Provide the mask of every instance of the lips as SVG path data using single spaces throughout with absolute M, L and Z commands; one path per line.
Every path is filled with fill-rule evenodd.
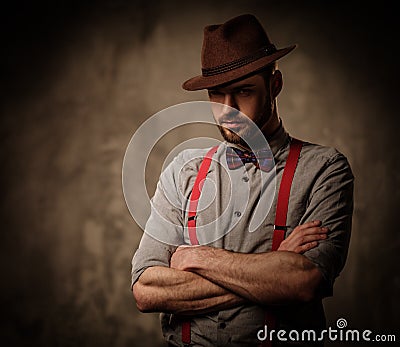
M 233 121 L 223 121 L 225 122 L 221 122 L 221 126 L 225 127 L 226 128 L 237 128 L 243 126 L 243 122 Z

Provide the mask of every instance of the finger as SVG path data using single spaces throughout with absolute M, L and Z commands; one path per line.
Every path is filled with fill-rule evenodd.
M 318 242 L 316 241 L 312 241 L 314 242 L 310 242 L 296 248 L 295 252 L 301 254 L 318 246 Z
M 287 239 L 286 241 L 285 248 L 291 250 L 295 251 L 300 247 L 309 243 L 317 241 L 321 241 L 327 238 L 327 234 L 311 234 L 313 235 L 309 235 L 298 237 L 292 238 L 291 240 Z
M 320 240 L 323 240 L 327 238 L 327 235 L 325 234 L 314 234 L 310 235 L 307 235 L 303 237 L 300 241 L 299 245 L 303 245 L 308 243 Z
M 289 242 L 293 242 L 299 244 L 303 244 L 302 240 L 305 236 L 312 235 L 326 235 L 329 230 L 328 228 L 322 227 L 323 228 L 317 227 L 313 227 L 315 228 L 309 228 L 302 230 L 293 230 L 293 232 L 285 239 L 289 241 Z
M 320 226 L 322 222 L 319 220 L 315 220 L 317 221 L 313 221 L 305 223 L 296 227 L 295 229 L 303 230 L 304 229 L 313 227 Z
M 285 241 L 284 248 L 289 250 L 296 251 L 297 247 L 299 247 L 311 242 L 324 240 L 328 237 L 326 233 L 315 233 L 307 235 L 304 235 L 303 233 L 299 233 L 295 235 L 291 234 Z
M 312 228 L 308 228 L 301 231 L 302 235 L 322 234 L 327 234 L 329 230 L 328 228 L 324 227 L 314 227 Z

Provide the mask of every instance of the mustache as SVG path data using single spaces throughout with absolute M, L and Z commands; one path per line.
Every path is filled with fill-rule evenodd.
M 246 117 L 237 110 L 233 111 L 233 110 L 226 113 L 225 113 L 219 117 L 218 118 L 219 123 L 235 121 L 242 122 L 246 121 Z

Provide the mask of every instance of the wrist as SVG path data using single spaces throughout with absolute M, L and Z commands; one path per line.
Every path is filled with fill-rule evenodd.
M 232 253 L 223 249 L 206 246 L 202 246 L 197 249 L 193 249 L 194 254 L 191 260 L 190 268 L 191 267 L 190 271 L 195 272 L 199 274 L 204 276 L 213 272 L 218 271 L 222 271 L 225 264 L 229 263 L 229 259 L 226 258 Z
M 212 247 L 206 246 L 201 246 L 197 247 L 192 247 L 191 252 L 190 260 L 188 262 L 189 271 L 197 272 L 201 272 L 201 271 L 206 269 L 210 269 L 212 265 L 215 258 L 215 253 L 216 249 Z

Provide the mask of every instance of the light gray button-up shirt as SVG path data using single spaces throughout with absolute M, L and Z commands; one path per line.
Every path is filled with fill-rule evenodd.
M 271 251 L 277 193 L 288 153 L 291 138 L 282 126 L 268 142 L 274 156 L 275 169 L 268 173 L 261 172 L 254 164 L 248 163 L 234 171 L 226 168 L 225 145 L 221 144 L 213 158 L 199 202 L 197 222 L 197 236 L 201 244 L 243 253 L 258 253 Z M 302 149 L 292 185 L 288 209 L 286 238 L 299 225 L 314 220 L 320 220 L 330 231 L 327 239 L 319 242 L 318 246 L 303 254 L 320 269 L 324 279 L 322 290 L 325 296 L 332 295 L 333 283 L 345 264 L 350 236 L 353 207 L 353 176 L 347 159 L 335 149 L 305 142 Z M 152 266 L 169 266 L 170 257 L 179 244 L 190 244 L 186 226 L 189 199 L 198 170 L 207 149 L 182 151 L 161 175 L 152 202 L 152 211 L 144 234 L 132 261 L 132 285 L 136 282 L 145 269 Z M 260 342 L 257 338 L 257 333 L 264 325 L 264 307 L 251 304 L 193 317 L 191 327 L 192 345 L 197 346 L 257 346 Z M 275 311 L 279 329 L 291 330 L 320 329 L 325 328 L 325 318 L 321 300 L 277 307 Z M 183 346 L 181 339 L 181 316 L 161 313 L 161 322 L 164 338 L 172 345 Z M 293 345 L 286 341 L 285 345 Z

